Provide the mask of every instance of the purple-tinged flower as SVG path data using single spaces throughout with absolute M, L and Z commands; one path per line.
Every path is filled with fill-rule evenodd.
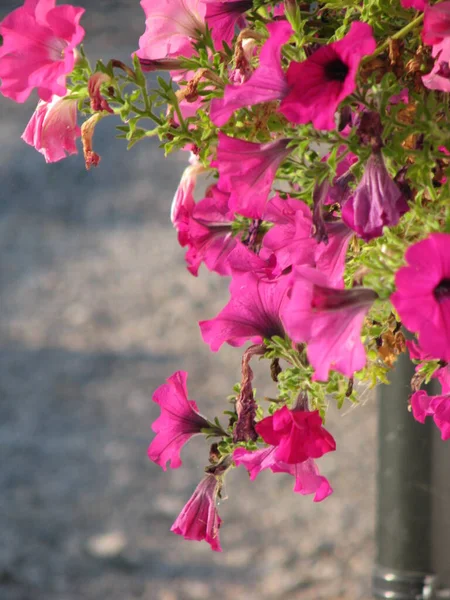
M 216 506 L 217 498 L 220 492 L 221 483 L 214 474 L 208 474 L 204 478 L 198 485 L 192 496 L 184 507 L 171 528 L 172 532 L 183 537 L 188 540 L 200 541 L 204 540 L 209 543 L 213 551 L 222 551 L 219 538 L 219 530 L 221 522 Z
M 291 475 L 295 478 L 294 492 L 304 495 L 314 494 L 313 502 L 319 502 L 323 500 L 332 493 L 332 489 L 328 481 L 325 477 L 320 475 L 318 468 L 312 459 L 308 459 L 300 463 L 290 464 L 279 461 L 275 458 L 275 453 L 277 449 L 274 445 L 263 449 L 251 452 L 243 448 L 237 448 L 233 454 L 233 460 L 237 466 L 243 465 L 248 471 L 250 476 L 250 480 L 254 480 L 262 470 L 269 469 L 275 473 L 287 473 Z
M 356 87 L 355 79 L 361 58 L 374 52 L 376 43 L 372 33 L 372 29 L 367 23 L 353 22 L 349 32 L 343 39 L 318 49 L 306 60 L 302 62 L 291 61 L 287 73 L 287 78 L 290 90 L 286 97 L 281 101 L 280 112 L 293 123 L 307 123 L 311 121 L 317 129 L 330 130 L 335 129 L 335 114 L 340 102 L 354 91 Z
M 276 447 L 275 456 L 276 460 L 289 464 L 297 464 L 312 458 L 319 458 L 326 453 L 335 450 L 336 446 L 334 438 L 324 427 L 318 411 L 312 411 L 296 408 L 290 411 L 285 405 L 272 415 L 263 419 L 256 424 L 256 430 L 266 443 Z
M 282 139 L 265 143 L 254 143 L 229 137 L 219 132 L 219 142 L 217 152 L 217 160 L 211 163 L 211 167 L 217 167 L 219 172 L 218 188 L 230 193 L 230 209 L 247 217 L 259 219 L 263 215 L 268 197 L 279 166 L 292 150 L 287 148 L 290 139 Z
M 201 0 L 206 6 L 206 14 L 205 19 L 209 27 L 212 31 L 212 37 L 214 45 L 217 49 L 222 49 L 224 41 L 229 47 L 230 46 L 234 36 L 236 25 L 245 26 L 245 21 L 242 16 L 246 11 L 252 8 L 253 4 L 252 0 Z
M 342 220 L 335 220 L 333 221 L 325 221 L 325 230 L 328 242 L 321 242 L 314 248 L 314 258 L 316 268 L 327 276 L 330 286 L 338 288 L 344 286 L 343 278 L 346 254 L 350 240 L 354 233 Z
M 446 39 L 450 37 L 450 1 L 444 1 L 425 8 L 423 29 L 422 32 L 422 39 L 425 44 L 433 46 L 442 42 Z
M 364 288 L 341 289 L 332 285 L 326 275 L 309 267 L 302 266 L 294 268 L 292 276 L 292 288 L 289 301 L 283 306 L 282 317 L 288 334 L 295 342 L 308 344 L 307 353 L 309 361 L 315 370 L 314 380 L 327 381 L 330 368 L 350 377 L 365 366 L 366 360 L 365 350 L 361 340 L 361 329 L 366 315 L 377 295 L 373 290 Z
M 391 301 L 397 311 L 404 326 L 410 330 L 418 334 L 420 346 L 424 352 L 434 358 L 450 362 L 450 234 L 442 233 L 433 233 L 427 238 L 409 247 L 405 255 L 407 266 L 403 267 L 397 272 L 395 281 L 397 290 L 391 297 Z
M 231 299 L 225 307 L 214 319 L 199 322 L 203 340 L 210 345 L 212 351 L 217 352 L 224 342 L 232 346 L 242 346 L 245 342 L 250 341 L 255 344 L 261 344 L 265 338 L 270 338 L 275 335 L 284 337 L 285 331 L 280 315 L 287 298 L 287 294 L 289 287 L 289 276 L 284 276 L 270 280 L 258 273 L 234 271 L 230 287 Z
M 398 224 L 400 218 L 409 208 L 403 193 L 390 176 L 386 168 L 381 152 L 373 152 L 367 162 L 362 179 L 352 194 L 345 203 L 342 210 L 343 221 L 361 237 L 366 241 L 382 235 L 384 226 L 394 226 Z
M 221 126 L 225 124 L 236 109 L 243 107 L 275 100 L 281 100 L 289 91 L 286 76 L 281 65 L 281 48 L 288 41 L 292 34 L 292 27 L 286 20 L 268 24 L 269 38 L 261 49 L 259 60 L 259 65 L 253 73 L 248 81 L 240 85 L 232 85 L 226 86 L 223 98 L 216 98 L 212 100 L 210 114 L 212 122 L 217 126 Z
M 147 450 L 149 458 L 166 470 L 168 460 L 171 468 L 179 468 L 182 464 L 180 457 L 181 448 L 194 435 L 200 433 L 202 429 L 209 427 L 208 421 L 199 413 L 196 402 L 188 399 L 187 384 L 187 372 L 178 371 L 167 379 L 167 383 L 160 386 L 154 393 L 152 399 L 161 407 L 161 414 L 152 426 L 153 431 L 157 434 Z

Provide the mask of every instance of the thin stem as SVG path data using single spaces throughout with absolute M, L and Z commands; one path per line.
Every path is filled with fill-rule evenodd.
M 371 55 L 364 57 L 360 64 L 365 64 L 369 62 L 374 58 L 380 54 L 388 47 L 391 40 L 400 39 L 404 37 L 418 25 L 422 22 L 424 18 L 424 14 L 422 13 L 407 25 L 388 38 L 388 39 L 379 46 L 376 49 Z

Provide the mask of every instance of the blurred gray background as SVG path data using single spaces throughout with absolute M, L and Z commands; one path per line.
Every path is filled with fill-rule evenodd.
M 208 445 L 197 437 L 183 450 L 183 468 L 165 473 L 147 459 L 146 450 L 152 437 L 151 424 L 160 412 L 151 400 L 152 391 L 177 369 L 189 370 L 189 394 L 209 417 L 226 408 L 225 399 L 239 375 L 241 350 L 226 348 L 214 356 L 201 339 L 196 321 L 214 316 L 227 301 L 227 281 L 203 271 L 197 280 L 188 273 L 169 220 L 170 203 L 189 155 L 183 154 L 165 160 L 157 141 L 142 142 L 127 152 L 123 141 L 114 139 L 113 119 L 106 119 L 97 129 L 94 148 L 103 156 L 99 168 L 86 173 L 81 155 L 47 166 L 42 156 L 19 139 L 34 109 L 35 99 L 22 106 L 0 97 L 0 528 L 0 600 L 153 600 L 226 599 L 367 599 L 372 564 L 375 460 L 375 406 L 368 393 L 362 394 L 362 406 L 331 412 L 327 424 L 337 440 L 337 453 L 320 460 L 320 468 L 334 486 L 334 494 L 320 505 L 292 492 L 293 480 L 288 476 L 263 473 L 251 484 L 245 470 L 232 472 L 225 489 L 228 499 L 220 503 L 222 554 L 212 553 L 206 543 L 188 542 L 170 532 L 170 527 L 202 476 Z M 82 22 L 86 30 L 86 48 L 91 60 L 129 57 L 144 29 L 144 16 L 137 0 L 77 2 L 88 9 Z M 275 389 L 259 366 L 254 383 L 262 395 L 272 395 Z M 0 1 L 0 19 L 20 3 Z

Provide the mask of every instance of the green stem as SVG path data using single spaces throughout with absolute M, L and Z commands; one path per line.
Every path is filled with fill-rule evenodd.
M 400 39 L 404 37 L 418 25 L 422 22 L 424 18 L 424 14 L 422 13 L 407 25 L 388 38 L 388 39 L 379 46 L 376 49 L 371 55 L 365 57 L 361 62 L 361 64 L 365 64 L 380 54 L 388 47 L 391 40 Z

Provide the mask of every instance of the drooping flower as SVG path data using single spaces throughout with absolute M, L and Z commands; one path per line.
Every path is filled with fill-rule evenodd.
M 280 111 L 293 123 L 307 123 L 311 121 L 317 129 L 330 130 L 335 128 L 334 116 L 340 102 L 354 91 L 356 86 L 355 79 L 361 58 L 374 52 L 376 44 L 372 34 L 372 29 L 367 23 L 353 22 L 349 32 L 343 39 L 320 48 L 303 62 L 292 61 L 287 72 L 287 78 L 290 90 L 286 97 L 281 102 Z
M 203 166 L 200 162 L 197 156 L 191 153 L 189 160 L 189 165 L 184 171 L 172 202 L 170 216 L 172 223 L 177 230 L 179 242 L 183 247 L 187 242 L 187 236 L 186 234 L 188 221 L 195 205 L 195 200 L 193 194 L 196 184 L 198 175 L 205 170 Z
M 301 266 L 294 268 L 292 278 L 293 285 L 289 301 L 283 307 L 282 318 L 288 334 L 295 342 L 308 344 L 307 349 L 308 359 L 315 370 L 314 379 L 324 381 L 328 379 L 329 370 L 333 369 L 349 377 L 364 367 L 366 360 L 365 350 L 361 340 L 361 330 L 365 316 L 377 296 L 373 290 L 365 288 L 341 289 L 332 285 L 326 275 L 311 267 Z
M 450 362 L 450 234 L 442 233 L 433 233 L 427 238 L 409 247 L 405 255 L 407 266 L 400 268 L 396 275 L 396 291 L 391 297 L 391 301 L 397 311 L 404 326 L 410 330 L 418 334 L 420 346 L 424 352 L 435 358 Z
M 236 25 L 239 24 L 245 27 L 245 21 L 242 15 L 253 6 L 252 0 L 202 0 L 206 5 L 206 14 L 205 19 L 209 27 L 212 31 L 212 37 L 214 45 L 217 49 L 222 49 L 224 41 L 229 47 L 233 39 Z
M 353 193 L 344 204 L 342 212 L 343 221 L 361 237 L 366 241 L 382 235 L 384 226 L 396 226 L 400 218 L 409 208 L 403 193 L 390 176 L 386 168 L 381 152 L 373 152 L 367 162 L 362 179 Z
M 429 89 L 445 92 L 450 92 L 450 36 L 444 39 L 439 43 L 433 46 L 432 55 L 435 59 L 432 71 L 422 77 L 422 81 L 425 87 Z
M 279 274 L 292 265 L 301 264 L 314 265 L 314 254 L 317 243 L 311 237 L 312 223 L 311 212 L 308 206 L 301 201 L 291 198 L 283 199 L 276 195 L 268 202 L 264 216 L 264 220 L 275 224 L 264 236 L 260 256 L 267 259 L 273 252 L 277 258 L 276 273 Z
M 200 541 L 204 540 L 209 543 L 213 551 L 222 551 L 219 538 L 219 530 L 221 522 L 216 506 L 216 501 L 220 491 L 221 484 L 214 474 L 207 474 L 199 484 L 191 497 L 172 526 L 171 531 L 178 535 L 182 536 L 188 540 Z
M 25 4 L 6 16 L 0 24 L 0 34 L 3 38 L 3 44 L 0 48 L 0 74 L 1 84 L 0 91 L 3 95 L 21 103 L 27 99 L 33 89 L 37 88 L 39 97 L 46 102 L 50 102 L 54 94 L 63 97 L 66 93 L 65 76 L 72 71 L 75 63 L 75 48 L 82 41 L 85 31 L 79 24 L 84 9 L 68 5 L 55 6 L 56 0 L 25 0 Z
M 450 37 L 450 2 L 449 0 L 425 7 L 424 20 L 422 35 L 423 42 L 428 45 L 434 45 L 439 44 L 447 38 Z
M 157 434 L 147 450 L 149 458 L 166 470 L 168 460 L 171 468 L 179 468 L 182 464 L 180 457 L 181 448 L 194 435 L 200 433 L 202 429 L 209 427 L 208 421 L 199 413 L 195 402 L 188 399 L 187 384 L 187 372 L 178 371 L 167 379 L 167 383 L 160 386 L 154 393 L 152 399 L 161 407 L 161 414 L 152 425 L 152 429 Z
M 146 29 L 139 41 L 139 49 L 136 54 L 140 59 L 157 60 L 166 58 L 189 57 L 195 52 L 191 41 L 198 38 L 200 32 L 204 31 L 204 19 L 206 11 L 206 5 L 199 0 L 141 0 L 141 5 L 146 15 Z
M 266 443 L 276 447 L 275 460 L 290 464 L 300 463 L 312 458 L 319 458 L 326 453 L 335 450 L 336 446 L 334 439 L 324 427 L 318 411 L 312 411 L 300 409 L 289 410 L 285 405 L 272 415 L 264 418 L 256 424 L 256 430 Z
M 251 218 L 261 218 L 278 168 L 283 160 L 287 157 L 291 150 L 287 148 L 290 141 L 288 138 L 260 144 L 229 137 L 219 131 L 219 142 L 217 152 L 217 160 L 211 163 L 211 167 L 217 167 L 219 172 L 218 187 L 222 190 L 230 193 L 230 210 Z
M 264 338 L 270 338 L 275 335 L 283 337 L 285 333 L 284 328 L 280 315 L 287 298 L 287 293 L 289 286 L 289 277 L 285 276 L 270 280 L 258 273 L 250 272 L 234 272 L 230 286 L 231 299 L 221 312 L 213 319 L 199 322 L 203 340 L 210 345 L 212 351 L 218 351 L 224 342 L 232 346 L 241 346 L 247 341 L 257 344 L 263 343 Z
M 77 100 L 64 97 L 54 96 L 50 102 L 40 101 L 22 136 L 23 140 L 40 152 L 48 163 L 55 162 L 77 153 L 76 140 L 81 134 L 80 128 L 77 124 Z
M 424 423 L 427 416 L 432 416 L 435 423 L 441 433 L 442 440 L 446 440 L 450 439 L 450 393 L 433 396 L 429 396 L 425 390 L 419 390 L 412 395 L 411 400 L 411 406 L 414 418 L 419 422 Z
M 213 123 L 218 126 L 224 125 L 235 110 L 242 107 L 275 100 L 280 100 L 288 93 L 289 88 L 286 77 L 281 65 L 281 48 L 288 41 L 292 34 L 292 26 L 286 21 L 278 21 L 267 25 L 269 33 L 269 38 L 265 43 L 260 53 L 259 64 L 248 81 L 240 85 L 230 85 L 226 86 L 223 99 L 214 98 L 211 103 L 210 116 Z
M 327 479 L 319 473 L 318 467 L 312 459 L 308 459 L 300 463 L 290 464 L 279 461 L 275 458 L 276 446 L 269 446 L 269 447 L 251 452 L 243 448 L 237 448 L 233 454 L 233 459 L 237 466 L 243 465 L 248 471 L 250 476 L 250 480 L 254 480 L 262 470 L 269 469 L 275 473 L 287 473 L 291 475 L 295 478 L 294 492 L 304 495 L 314 494 L 313 502 L 319 502 L 323 500 L 332 493 L 332 489 Z
M 106 111 L 113 115 L 113 111 L 108 102 L 101 93 L 101 86 L 112 81 L 110 76 L 102 72 L 96 72 L 89 77 L 88 86 L 88 91 L 91 101 L 91 109 L 94 111 Z
M 196 276 L 202 261 L 209 270 L 225 276 L 231 274 L 231 268 L 228 261 L 228 257 L 235 247 L 240 235 L 233 235 L 233 227 L 234 216 L 229 207 L 229 194 L 221 191 L 216 186 L 212 186 L 204 199 L 197 203 L 193 208 L 189 217 L 185 231 L 185 242 L 181 244 L 190 246 L 185 257 L 190 272 Z

